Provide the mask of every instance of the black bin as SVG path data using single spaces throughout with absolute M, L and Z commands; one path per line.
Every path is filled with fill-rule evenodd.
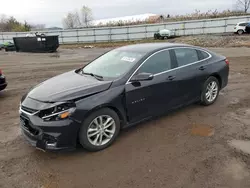
M 56 52 L 56 51 L 59 46 L 59 44 L 58 35 L 56 36 L 44 36 L 26 37 L 14 37 L 13 39 L 16 49 L 17 52 L 32 52 L 41 53 L 52 52 Z

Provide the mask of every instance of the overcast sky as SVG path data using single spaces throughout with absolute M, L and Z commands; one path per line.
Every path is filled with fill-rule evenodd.
M 46 26 L 62 26 L 62 19 L 67 13 L 69 11 L 80 9 L 81 6 L 85 5 L 91 8 L 93 12 L 95 19 L 111 18 L 115 17 L 126 16 L 148 13 L 161 14 L 171 14 L 169 15 L 178 14 L 183 14 L 192 12 L 196 9 L 203 11 L 206 11 L 210 9 L 216 9 L 221 10 L 228 9 L 232 9 L 234 4 L 237 0 L 108 0 L 66 0 L 1 0 L 0 9 L 0 14 L 3 14 L 15 16 L 18 20 L 22 21 L 26 20 L 31 23 L 47 24 Z

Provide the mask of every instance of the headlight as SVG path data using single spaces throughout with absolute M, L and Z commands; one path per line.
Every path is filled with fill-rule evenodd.
M 76 107 L 74 103 L 64 103 L 59 105 L 58 105 L 54 107 L 44 110 L 40 111 L 39 116 L 40 117 L 45 121 L 55 121 L 62 120 L 67 118 L 74 113 L 74 112 L 76 108 L 74 107 Z

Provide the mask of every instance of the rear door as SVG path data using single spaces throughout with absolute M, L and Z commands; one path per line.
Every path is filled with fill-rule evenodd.
M 207 66 L 206 59 L 208 59 L 210 56 L 207 52 L 201 51 L 194 48 L 190 48 L 187 47 L 183 48 L 176 48 L 172 50 L 171 49 L 171 53 L 174 53 L 177 68 L 170 72 L 175 76 L 175 81 L 178 85 L 178 89 L 176 90 L 175 105 L 176 106 L 181 106 L 199 99 L 201 93 L 201 89 L 208 75 L 208 71 L 206 70 Z

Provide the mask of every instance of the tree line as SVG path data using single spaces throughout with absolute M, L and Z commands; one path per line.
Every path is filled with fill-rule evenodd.
M 8 17 L 5 15 L 0 15 L 0 32 L 27 32 L 33 30 L 41 30 L 45 29 L 45 24 L 30 24 L 26 21 L 23 22 L 23 23 L 19 21 L 14 17 L 12 16 Z
M 188 19 L 204 18 L 208 18 L 228 16 L 237 16 L 247 14 L 249 10 L 250 6 L 250 0 L 236 0 L 235 9 L 237 11 L 226 11 L 220 12 L 214 11 L 216 12 L 200 13 L 196 13 L 189 15 L 180 15 L 172 16 L 168 15 L 163 21 L 180 21 Z M 86 6 L 84 6 L 79 10 L 68 12 L 67 14 L 63 19 L 63 25 L 65 29 L 80 28 L 93 26 L 93 16 L 92 9 Z M 45 28 L 45 24 L 40 24 L 32 25 L 24 21 L 23 23 L 19 21 L 13 16 L 8 17 L 5 15 L 0 15 L 0 32 L 22 32 L 34 30 L 42 30 Z M 105 25 L 99 25 L 99 27 L 104 26 L 112 26 L 131 25 L 142 24 L 145 22 L 141 22 L 136 21 L 133 23 L 120 21 L 116 23 L 109 23 Z M 146 20 L 145 23 L 153 23 L 152 20 Z
M 31 25 L 29 25 L 26 21 L 23 23 L 22 23 L 18 21 L 17 20 L 17 19 L 12 16 L 10 17 L 4 16 L 6 15 L 1 15 L 0 20 L 0 31 L 3 32 L 17 32 L 30 31 L 31 27 Z
M 167 22 L 168 21 L 182 21 L 196 19 L 217 18 L 221 17 L 236 16 L 247 15 L 250 7 L 250 0 L 236 0 L 235 7 L 233 11 L 229 10 L 218 12 L 217 10 L 213 11 L 209 11 L 205 13 L 201 13 L 201 12 L 196 10 L 195 13 L 190 14 L 186 15 L 180 15 L 170 16 L 169 14 L 161 19 L 159 19 Z M 92 9 L 86 6 L 83 6 L 79 11 L 77 10 L 70 12 L 69 11 L 63 20 L 63 25 L 65 29 L 67 29 L 80 28 L 93 26 L 93 16 Z M 144 21 L 136 21 L 132 22 L 128 21 L 128 22 L 124 21 L 112 22 L 104 24 L 100 24 L 94 27 L 111 26 L 136 25 L 138 24 L 151 23 L 158 23 L 156 22 L 160 20 L 146 20 Z

